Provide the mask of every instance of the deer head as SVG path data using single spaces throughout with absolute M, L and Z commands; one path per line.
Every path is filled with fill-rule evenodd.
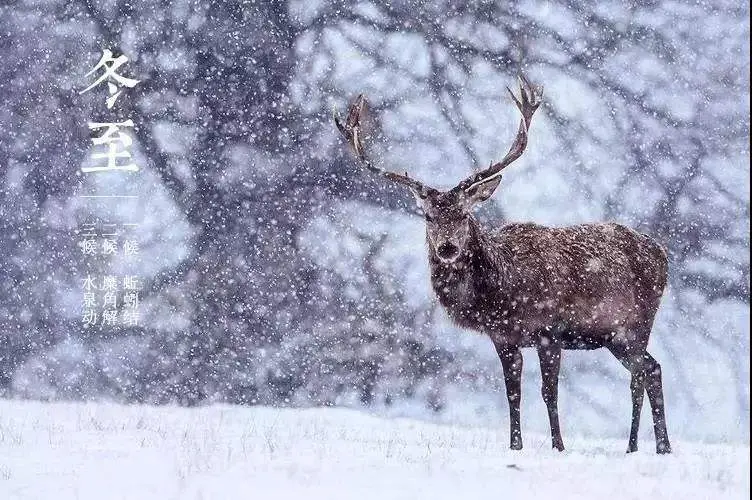
M 407 173 L 401 174 L 385 170 L 373 164 L 366 153 L 362 142 L 361 119 L 366 106 L 366 99 L 361 93 L 350 106 L 344 124 L 335 113 L 335 125 L 351 146 L 356 156 L 367 169 L 392 181 L 410 188 L 426 219 L 429 248 L 444 262 L 452 262 L 457 259 L 467 244 L 471 234 L 470 227 L 471 211 L 475 204 L 487 200 L 500 184 L 502 170 L 521 156 L 526 147 L 531 119 L 541 102 L 542 88 L 533 86 L 524 76 L 520 76 L 520 100 L 507 88 L 522 116 L 517 135 L 509 151 L 502 160 L 470 176 L 448 191 L 441 191 L 426 185 L 410 177 Z

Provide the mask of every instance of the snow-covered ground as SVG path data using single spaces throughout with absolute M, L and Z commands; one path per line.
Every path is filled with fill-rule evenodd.
M 0 400 L 0 499 L 15 499 L 267 499 L 376 499 L 569 498 L 749 498 L 749 445 L 712 445 L 675 441 L 673 456 L 655 456 L 652 435 L 642 440 L 642 449 L 637 454 L 625 455 L 626 440 L 585 439 L 564 435 L 568 450 L 561 454 L 550 450 L 548 436 L 524 434 L 525 448 L 521 453 L 508 450 L 506 422 L 497 428 L 448 426 L 403 419 L 383 419 L 344 409 L 285 410 L 264 408 L 211 407 L 198 409 L 127 407 L 105 404 L 51 404 Z M 644 425 L 651 425 L 646 411 Z

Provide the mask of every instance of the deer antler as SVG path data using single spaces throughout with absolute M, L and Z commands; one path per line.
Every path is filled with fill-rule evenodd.
M 502 160 L 491 165 L 486 169 L 467 178 L 453 189 L 462 191 L 469 191 L 500 176 L 502 170 L 521 156 L 527 146 L 528 138 L 528 131 L 533 115 L 542 101 L 542 87 L 535 87 L 524 75 L 519 75 L 521 98 L 517 98 L 508 86 L 508 91 L 522 115 L 517 135 L 514 142 L 505 156 Z
M 354 151 L 356 156 L 367 169 L 373 172 L 381 175 L 392 181 L 408 186 L 417 194 L 423 197 L 427 194 L 428 188 L 418 181 L 409 177 L 407 173 L 403 174 L 398 174 L 394 172 L 388 171 L 374 165 L 369 158 L 363 148 L 360 119 L 366 105 L 366 101 L 363 94 L 359 94 L 355 100 L 349 106 L 346 120 L 343 124 L 335 110 L 334 116 L 334 120 L 338 129 L 348 142 Z

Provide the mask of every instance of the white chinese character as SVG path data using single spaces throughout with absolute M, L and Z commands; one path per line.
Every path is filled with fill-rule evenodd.
M 116 248 L 117 244 L 116 240 L 108 239 L 104 239 L 102 242 L 102 255 L 114 255 L 116 252 Z
M 81 171 L 85 173 L 94 172 L 122 170 L 134 172 L 139 170 L 139 167 L 133 162 L 121 165 L 117 164 L 117 158 L 131 158 L 131 154 L 127 149 L 133 142 L 132 138 L 127 134 L 121 131 L 119 127 L 134 127 L 134 122 L 130 119 L 122 122 L 112 123 L 105 123 L 89 122 L 88 125 L 91 130 L 106 128 L 102 135 L 98 137 L 92 138 L 93 144 L 106 146 L 106 152 L 92 154 L 92 159 L 107 159 L 107 165 L 98 167 L 82 167 Z M 123 149 L 119 151 L 118 144 L 122 146 Z
M 129 60 L 125 55 L 121 55 L 115 58 L 110 50 L 105 49 L 102 56 L 96 66 L 84 76 L 89 76 L 101 68 L 105 69 L 102 75 L 88 87 L 79 93 L 80 94 L 87 92 L 103 82 L 107 81 L 110 96 L 106 101 L 106 107 L 110 110 L 121 93 L 118 86 L 123 86 L 132 88 L 141 81 L 124 77 L 116 73 L 117 69 Z M 109 80 L 114 80 L 114 83 Z
M 101 325 L 115 325 L 117 321 L 117 311 L 115 310 L 107 309 L 102 312 L 102 320 Z
M 118 307 L 116 302 L 117 296 L 115 292 L 108 292 L 104 294 L 103 300 L 103 304 L 102 306 L 106 308 L 106 307 L 110 306 L 114 308 Z
M 80 232 L 83 237 L 85 238 L 92 237 L 96 236 L 96 224 L 92 223 L 83 223 Z
M 97 319 L 97 315 L 95 311 L 91 309 L 88 309 L 84 311 L 84 312 L 82 320 L 86 326 L 91 326 L 96 324 Z
M 123 295 L 123 301 L 124 307 L 132 309 L 137 308 L 139 304 L 139 297 L 137 292 L 130 292 Z
M 96 239 L 86 239 L 82 241 L 82 251 L 84 255 L 96 255 Z
M 103 277 L 101 289 L 104 290 L 113 290 L 113 291 L 117 290 L 117 277 L 108 275 Z
M 123 289 L 128 290 L 139 290 L 140 286 L 138 282 L 138 277 L 131 275 L 127 275 L 123 277 Z
M 94 293 L 90 293 L 88 292 L 83 294 L 83 296 L 84 308 L 88 308 L 87 309 L 96 307 L 96 298 Z
M 87 274 L 86 278 L 82 280 L 83 282 L 83 286 L 84 290 L 89 291 L 97 289 L 95 285 L 95 278 L 90 275 Z
M 124 240 L 123 248 L 125 255 L 135 255 L 139 253 L 139 245 L 138 241 L 132 240 Z
M 133 326 L 137 324 L 139 319 L 139 313 L 138 309 L 128 309 L 122 312 L 122 322 L 129 326 Z

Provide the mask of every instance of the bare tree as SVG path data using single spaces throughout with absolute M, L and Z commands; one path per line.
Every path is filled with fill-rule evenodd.
M 670 244 L 671 281 L 658 327 L 682 330 L 741 380 L 747 380 L 749 261 L 749 198 L 743 165 L 748 163 L 748 74 L 738 68 L 748 50 L 748 6 L 720 2 L 677 9 L 667 2 L 547 2 L 545 9 L 525 4 L 425 2 L 329 2 L 307 10 L 300 3 L 194 2 L 182 10 L 167 0 L 158 2 L 159 16 L 131 2 L 17 0 L 0 5 L 1 93 L 0 126 L 0 246 L 7 258 L 0 264 L 1 383 L 8 391 L 19 371 L 36 365 L 50 389 L 72 397 L 98 391 L 129 401 L 197 403 L 219 399 L 244 403 L 329 404 L 346 392 L 357 393 L 358 375 L 338 383 L 346 373 L 372 373 L 373 402 L 428 396 L 419 389 L 431 385 L 430 407 L 440 408 L 445 387 L 468 382 L 483 390 L 500 379 L 478 350 L 437 342 L 448 327 L 430 301 L 429 288 L 406 292 L 414 302 L 379 316 L 394 290 L 402 290 L 408 254 L 397 255 L 388 245 L 367 265 L 367 249 L 381 240 L 375 223 L 363 239 L 334 213 L 377 214 L 392 242 L 395 223 L 414 224 L 401 215 L 413 200 L 360 172 L 337 146 L 330 125 L 331 101 L 364 89 L 374 96 L 390 147 L 372 152 L 403 157 L 420 176 L 429 173 L 440 183 L 481 168 L 480 159 L 498 154 L 488 130 L 504 130 L 506 119 L 494 89 L 520 69 L 547 82 L 548 100 L 536 117 L 542 141 L 505 180 L 509 189 L 479 210 L 479 218 L 554 217 L 556 223 L 585 219 L 619 219 Z M 102 334 L 82 331 L 67 303 L 84 264 L 69 232 L 76 217 L 70 200 L 81 180 L 75 174 L 91 145 L 83 123 L 97 114 L 89 95 L 76 96 L 81 75 L 103 47 L 127 51 L 141 84 L 123 110 L 139 124 L 135 146 L 179 220 L 188 226 L 183 260 L 147 277 L 145 301 L 157 317 L 178 316 L 180 320 Z M 126 366 L 117 376 L 105 373 L 79 388 L 60 372 L 72 341 L 91 359 L 123 347 Z M 310 240 L 322 224 L 338 231 L 331 245 L 351 240 L 358 253 L 335 252 L 350 268 L 323 259 L 321 246 Z M 677 365 L 668 397 L 696 403 L 700 371 Z M 664 366 L 679 358 L 680 341 L 664 334 L 657 338 Z M 561 389 L 603 408 L 603 404 L 565 376 Z M 748 384 L 733 385 L 740 415 L 748 415 Z M 350 358 L 340 356 L 354 329 L 364 347 Z M 391 352 L 365 368 L 353 360 L 373 351 Z M 548 188 L 531 192 L 515 188 L 532 179 Z M 572 372 L 614 371 L 581 363 Z M 86 366 L 105 367 L 110 361 L 103 358 Z M 375 323 L 351 318 L 361 315 L 380 319 Z M 325 345 L 327 364 L 316 363 Z M 527 203 L 511 203 L 522 192 Z M 390 341 L 372 333 L 389 331 Z

